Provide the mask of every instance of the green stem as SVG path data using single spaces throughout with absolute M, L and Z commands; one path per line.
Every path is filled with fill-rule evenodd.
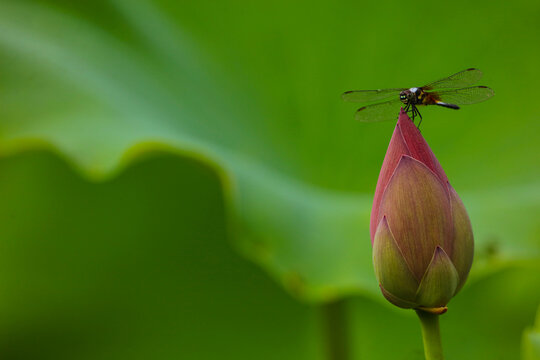
M 439 315 L 420 310 L 416 310 L 421 323 L 422 335 L 423 336 L 424 350 L 426 360 L 444 360 L 441 341 L 439 326 Z

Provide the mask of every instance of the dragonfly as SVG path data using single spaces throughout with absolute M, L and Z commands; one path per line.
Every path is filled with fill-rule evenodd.
M 413 122 L 416 116 L 420 117 L 418 129 L 422 121 L 422 117 L 418 109 L 419 106 L 435 105 L 451 109 L 460 109 L 459 105 L 475 104 L 490 99 L 494 94 L 493 90 L 485 86 L 472 86 L 480 80 L 483 74 L 479 69 L 470 68 L 447 77 L 430 83 L 421 87 L 348 91 L 342 94 L 342 99 L 346 101 L 367 104 L 356 111 L 355 117 L 358 121 L 367 122 L 375 122 L 393 119 L 392 115 L 396 109 L 396 105 L 401 103 L 405 104 L 405 112 L 411 113 Z

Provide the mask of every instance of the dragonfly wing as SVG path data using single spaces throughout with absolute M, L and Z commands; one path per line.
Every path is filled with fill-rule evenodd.
M 471 68 L 466 70 L 462 71 L 450 76 L 431 83 L 426 85 L 422 88 L 427 91 L 431 90 L 447 88 L 458 88 L 467 87 L 472 85 L 478 82 L 481 78 L 483 74 L 479 69 Z
M 473 104 L 477 103 L 482 102 L 490 98 L 494 95 L 494 91 L 490 88 L 483 86 L 475 86 L 461 89 L 451 90 L 442 90 L 435 93 L 439 96 L 439 100 L 446 103 L 458 105 L 464 105 Z
M 397 118 L 397 116 L 399 109 L 400 100 L 398 99 L 388 101 L 384 102 L 365 106 L 357 110 L 355 115 L 355 119 L 362 122 L 376 122 L 390 120 Z
M 367 103 L 384 100 L 388 98 L 393 97 L 399 98 L 399 93 L 405 89 L 402 89 L 393 88 L 391 89 L 365 90 L 349 91 L 342 94 L 342 99 L 345 101 L 350 102 Z

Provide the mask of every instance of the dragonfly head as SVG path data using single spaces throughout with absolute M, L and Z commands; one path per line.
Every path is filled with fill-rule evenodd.
M 408 89 L 400 92 L 400 101 L 405 104 L 412 103 L 414 103 L 415 95 L 410 89 Z

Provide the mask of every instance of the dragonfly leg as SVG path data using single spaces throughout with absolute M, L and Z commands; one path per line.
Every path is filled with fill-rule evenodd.
M 418 109 L 416 109 L 417 113 L 420 118 L 420 120 L 417 126 L 418 130 L 420 127 L 420 125 L 422 121 L 423 120 L 421 115 Z
M 410 104 L 407 104 L 405 108 L 402 110 L 406 113 L 409 113 L 410 109 L 409 111 L 410 107 Z

